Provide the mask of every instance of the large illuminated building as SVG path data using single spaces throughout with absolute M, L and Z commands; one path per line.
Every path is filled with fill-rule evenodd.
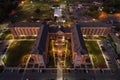
M 108 35 L 110 31 L 112 26 L 111 25 L 100 22 L 83 22 L 79 23 L 79 26 L 81 26 L 81 30 L 83 34 L 83 35 L 92 36 L 103 36 Z
M 19 23 L 15 23 L 11 25 L 9 25 L 9 27 L 11 31 L 14 36 L 14 37 L 25 36 L 37 36 L 38 33 L 40 28 L 42 28 L 39 26 L 43 26 L 39 23 L 35 24 L 37 23 L 28 23 L 30 22 L 24 23 L 25 22 L 21 23 L 23 22 Z
M 14 36 L 14 37 L 25 36 L 32 36 L 36 35 L 37 37 L 32 50 L 31 53 L 30 64 L 38 64 L 42 67 L 47 67 L 46 64 L 49 63 L 49 57 L 51 56 L 48 56 L 50 51 L 49 50 L 49 46 L 52 45 L 52 51 L 53 49 L 52 56 L 53 56 L 55 65 L 57 65 L 57 61 L 60 61 L 64 63 L 65 58 L 67 54 L 66 49 L 70 49 L 71 51 L 70 58 L 73 65 L 73 67 L 78 67 L 82 64 L 89 63 L 91 63 L 86 61 L 89 59 L 88 52 L 87 47 L 86 49 L 85 43 L 83 37 L 83 35 L 97 35 L 99 36 L 108 35 L 111 29 L 111 26 L 106 24 L 90 23 L 81 23 L 74 25 L 73 25 L 70 27 L 65 27 L 58 25 L 60 26 L 51 27 L 51 26 L 46 24 L 46 23 L 17 23 L 9 25 L 9 27 L 11 31 Z M 69 48 L 67 47 L 70 46 Z M 69 44 L 68 42 L 69 40 Z M 54 46 L 53 44 L 54 42 Z M 55 41 L 52 41 L 53 40 Z M 66 48 L 63 48 L 64 47 Z

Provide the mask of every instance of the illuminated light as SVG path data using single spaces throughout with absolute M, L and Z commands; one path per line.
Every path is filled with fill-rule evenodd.
M 17 12 L 15 10 L 12 10 L 9 15 L 13 15 Z
M 115 13 L 114 15 L 115 17 L 119 17 L 120 19 L 120 13 Z
M 22 2 L 21 0 L 21 4 L 20 2 L 18 6 L 20 7 L 24 5 L 24 3 L 30 1 L 28 0 L 23 0 Z
M 24 4 L 24 1 L 21 1 L 22 4 Z
M 103 12 L 102 11 L 99 17 L 99 19 L 103 19 L 107 17 L 107 13 Z
M 64 42 L 65 41 L 65 37 L 63 35 L 62 41 Z
M 54 47 L 53 49 L 53 53 L 55 51 Z
M 54 0 L 54 2 L 59 2 L 61 0 Z
M 38 35 L 33 35 L 35 37 Z
M 33 3 L 33 1 L 30 1 L 30 3 Z
M 23 0 L 24 2 L 28 2 L 30 0 Z
M 58 49 L 58 53 L 62 53 L 62 50 L 60 49 Z
M 21 60 L 22 63 L 26 63 L 30 55 L 31 54 L 26 54 L 28 55 L 24 55 Z
M 96 21 L 96 19 L 94 18 L 91 20 Z
M 0 57 L 0 65 L 5 65 L 5 64 L 7 61 L 7 55 L 5 54 L 1 56 Z

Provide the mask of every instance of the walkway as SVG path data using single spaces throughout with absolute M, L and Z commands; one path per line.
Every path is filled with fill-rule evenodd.
M 57 80 L 63 80 L 63 75 L 62 71 L 62 67 L 58 62 L 57 67 Z

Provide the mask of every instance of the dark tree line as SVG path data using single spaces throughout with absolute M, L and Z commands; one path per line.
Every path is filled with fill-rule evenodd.
M 16 10 L 17 7 L 19 2 L 21 1 L 19 0 L 0 0 L 0 22 L 2 22 L 9 17 L 9 15 L 12 10 Z
M 109 13 L 113 12 L 111 13 L 120 12 L 120 0 L 103 0 L 103 3 L 104 11 Z

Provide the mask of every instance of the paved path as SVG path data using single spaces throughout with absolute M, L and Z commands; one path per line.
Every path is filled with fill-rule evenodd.
M 63 79 L 62 66 L 58 64 L 57 64 L 57 80 L 63 80 Z

